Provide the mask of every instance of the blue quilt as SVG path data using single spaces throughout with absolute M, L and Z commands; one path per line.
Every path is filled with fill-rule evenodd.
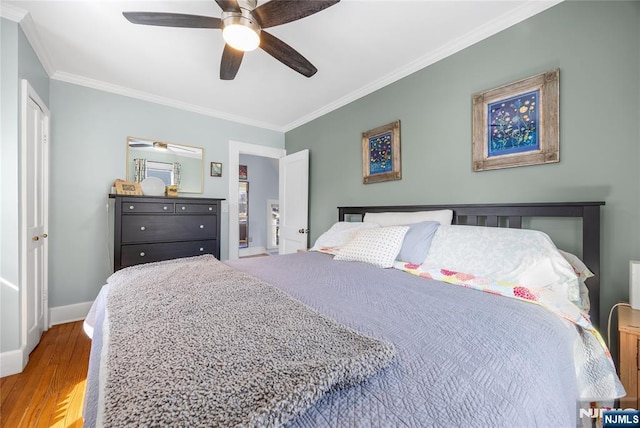
M 580 369 L 588 359 L 591 381 L 610 386 L 611 395 L 596 398 L 608 401 L 624 393 L 616 374 L 605 354 L 585 354 L 585 335 L 573 324 L 553 314 L 542 306 L 415 276 L 395 269 L 381 269 L 362 263 L 334 261 L 330 255 L 311 252 L 307 253 L 227 261 L 228 265 L 265 281 L 325 315 L 366 335 L 392 343 L 397 351 L 392 365 L 359 384 L 327 393 L 312 407 L 290 423 L 290 427 L 397 427 L 575 427 L 582 424 L 579 415 L 582 373 Z M 105 292 L 100 294 L 87 320 L 95 328 L 85 403 L 85 426 L 94 426 L 100 393 L 98 368 L 102 350 L 102 335 L 109 325 L 103 324 Z
M 574 427 L 580 424 L 578 413 L 580 394 L 576 371 L 576 350 L 583 349 L 582 337 L 577 327 L 537 305 L 410 275 L 394 269 L 380 269 L 361 263 L 333 261 L 328 254 L 305 253 L 293 255 L 246 259 L 228 262 L 233 267 L 261 278 L 310 306 L 344 324 L 364 333 L 393 343 L 397 349 L 396 363 L 360 385 L 328 394 L 291 425 L 297 427 L 390 426 L 423 427 L 427 426 L 530 427 Z M 609 382 L 616 396 L 624 392 L 613 369 L 603 353 L 596 364 L 603 382 Z

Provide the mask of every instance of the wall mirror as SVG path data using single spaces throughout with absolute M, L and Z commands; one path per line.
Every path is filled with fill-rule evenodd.
M 139 182 L 148 177 L 158 177 L 167 185 L 177 185 L 180 193 L 203 193 L 204 177 L 204 149 L 200 147 L 165 142 L 134 137 L 127 137 L 127 181 Z

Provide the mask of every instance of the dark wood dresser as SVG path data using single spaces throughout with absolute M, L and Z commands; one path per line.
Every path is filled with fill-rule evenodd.
M 133 265 L 204 254 L 211 254 L 220 259 L 221 199 L 179 197 L 175 198 L 115 195 L 109 195 L 115 199 L 114 221 L 114 271 Z

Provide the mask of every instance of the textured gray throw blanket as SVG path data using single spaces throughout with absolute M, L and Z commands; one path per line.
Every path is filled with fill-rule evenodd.
M 391 344 L 362 335 L 328 318 L 261 280 L 233 269 L 209 255 L 129 267 L 115 273 L 108 280 L 111 290 L 107 298 L 109 327 L 102 423 L 107 426 L 279 426 L 296 417 L 330 390 L 359 383 L 391 363 L 396 351 Z

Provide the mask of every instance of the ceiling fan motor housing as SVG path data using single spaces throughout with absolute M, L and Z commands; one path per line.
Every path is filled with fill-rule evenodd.
M 252 16 L 248 10 L 242 9 L 241 12 L 222 12 L 221 21 L 222 19 L 222 28 L 224 31 L 224 28 L 233 25 L 241 25 L 249 28 L 255 32 L 259 35 L 261 30 L 259 25 Z
M 257 7 L 257 0 L 238 0 L 237 3 L 239 7 L 240 11 L 223 11 L 221 17 L 223 30 L 226 26 L 235 25 L 240 25 L 248 27 L 259 35 L 261 28 L 250 12 Z
M 226 42 L 234 48 L 244 51 L 252 50 L 259 47 L 261 27 L 250 12 L 256 7 L 257 0 L 239 0 L 237 3 L 239 7 L 239 11 L 223 11 L 221 16 L 223 36 Z

